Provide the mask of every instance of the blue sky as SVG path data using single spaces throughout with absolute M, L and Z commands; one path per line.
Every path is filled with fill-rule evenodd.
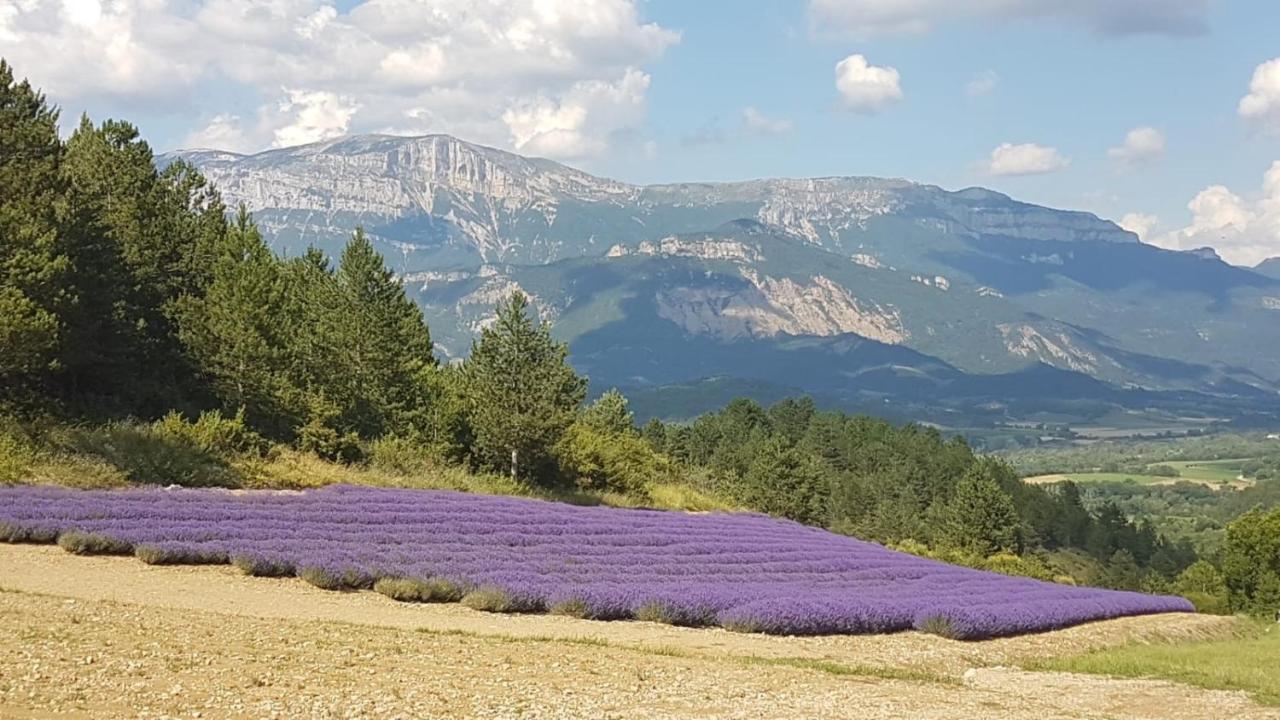
M 134 120 L 159 151 L 193 144 L 251 151 L 359 132 L 444 132 L 528 154 L 546 155 L 595 172 L 634 182 L 725 180 L 770 176 L 871 175 L 902 177 L 952 188 L 981 184 L 1031 202 L 1089 210 L 1142 230 L 1146 240 L 1175 248 L 1214 244 L 1232 261 L 1248 264 L 1280 250 L 1280 151 L 1280 3 L 1261 0 L 815 0 L 740 2 L 669 0 L 468 0 L 342 2 L 332 6 L 321 0 L 111 0 L 31 0 L 0 10 L 0 52 L 47 91 L 72 121 L 79 111 Z M 837 64 L 859 55 L 846 69 L 848 84 L 837 87 Z

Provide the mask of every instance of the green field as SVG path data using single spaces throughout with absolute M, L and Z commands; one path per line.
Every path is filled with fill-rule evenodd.
M 1167 461 L 1152 464 L 1172 467 L 1180 473 L 1178 477 L 1136 473 L 1090 472 L 1063 473 L 1028 477 L 1026 481 L 1034 483 L 1049 483 L 1069 480 L 1076 483 L 1117 483 L 1132 482 L 1140 484 L 1167 484 L 1178 481 L 1197 482 L 1212 486 L 1224 485 L 1238 480 L 1241 466 L 1247 459 L 1227 459 L 1221 460 L 1187 461 Z
M 1136 678 L 1160 678 L 1211 689 L 1247 691 L 1258 702 L 1270 705 L 1280 705 L 1280 684 L 1277 680 L 1277 670 L 1280 666 L 1280 625 L 1273 623 L 1252 624 L 1239 638 L 1210 641 L 1164 644 L 1134 644 L 1073 657 L 1056 659 L 1037 665 L 1036 669 L 1054 670 Z

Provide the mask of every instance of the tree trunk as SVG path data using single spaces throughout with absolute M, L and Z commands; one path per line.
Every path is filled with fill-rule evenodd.
M 517 480 L 518 462 L 518 450 L 514 448 L 511 451 L 511 469 L 510 471 L 512 480 Z

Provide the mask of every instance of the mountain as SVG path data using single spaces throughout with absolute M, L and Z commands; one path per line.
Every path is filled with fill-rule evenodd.
M 954 191 L 897 179 L 841 177 L 639 186 L 603 179 L 548 160 L 529 158 L 440 135 L 410 138 L 370 135 L 246 155 L 202 150 L 169 155 L 192 163 L 220 188 L 229 205 L 246 204 L 279 251 L 295 255 L 311 244 L 335 254 L 357 224 L 366 228 L 423 306 L 443 356 L 460 358 L 498 300 L 519 287 L 571 345 L 573 361 L 600 387 L 615 385 L 668 398 L 676 387 L 706 395 L 706 388 L 778 386 L 822 395 L 845 407 L 898 401 L 926 416 L 994 407 L 997 413 L 1026 415 L 1057 400 L 1133 407 L 1154 403 L 1193 412 L 1275 410 L 1280 351 L 1280 280 L 1202 253 L 1173 252 L 1140 243 L 1135 235 L 1091 214 L 1040 207 L 980 187 Z
M 1272 278 L 1280 279 L 1280 257 L 1271 257 L 1259 263 L 1254 267 L 1254 271 Z

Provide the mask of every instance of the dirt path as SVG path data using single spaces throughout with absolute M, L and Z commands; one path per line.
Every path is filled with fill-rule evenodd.
M 150 567 L 130 558 L 78 558 L 51 547 L 0 545 L 0 644 L 0 717 L 500 717 L 665 718 L 670 717 L 1047 718 L 1280 718 L 1237 693 L 1203 691 L 1170 683 L 1026 672 L 998 667 L 1031 658 L 1147 637 L 1211 635 L 1222 630 L 1222 619 L 1185 615 L 1152 616 L 1097 623 L 1056 633 L 980 643 L 961 643 L 919 634 L 826 638 L 778 638 L 632 622 L 603 623 L 550 616 L 505 616 L 474 612 L 457 605 L 404 605 L 371 593 L 330 593 L 294 580 L 250 579 L 227 567 Z

